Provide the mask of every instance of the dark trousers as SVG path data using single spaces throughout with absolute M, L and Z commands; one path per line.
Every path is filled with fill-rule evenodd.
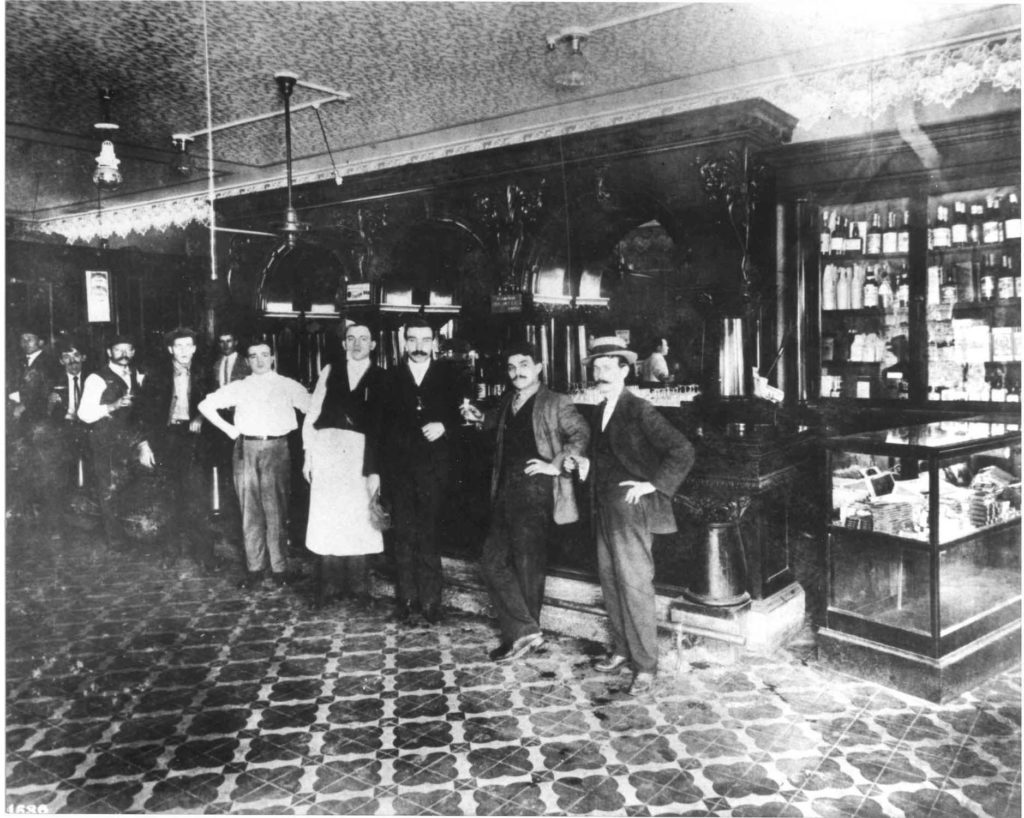
M 211 500 L 209 473 L 201 459 L 199 447 L 200 436 L 190 432 L 187 423 L 167 427 L 155 451 L 159 468 L 164 469 L 169 478 L 174 524 L 180 543 L 181 552 L 200 564 L 210 564 L 213 560 L 213 539 L 209 523 Z
M 343 556 L 321 555 L 317 557 L 314 569 L 314 601 L 318 604 L 322 604 L 334 595 L 344 598 L 361 599 L 370 598 L 369 565 L 369 554 Z
M 235 442 L 233 461 L 235 486 L 241 509 L 245 549 L 248 571 L 255 573 L 263 570 L 268 560 L 273 573 L 280 574 L 286 571 L 287 518 L 290 481 L 290 456 L 287 438 L 262 441 L 256 440 L 244 440 L 240 437 Z
M 397 574 L 397 599 L 399 603 L 413 605 L 418 602 L 424 607 L 441 605 L 443 580 L 441 559 L 437 544 L 437 529 L 442 503 L 447 493 L 449 468 L 446 463 L 411 464 L 401 472 L 392 476 L 388 495 L 391 501 Z
M 90 439 L 95 496 L 100 509 L 103 527 L 108 547 L 115 549 L 123 549 L 128 544 L 124 528 L 118 516 L 115 501 L 117 490 L 124 484 L 128 474 L 128 461 L 134 449 L 116 434 L 108 434 L 101 430 L 93 430 Z
M 542 475 L 506 474 L 493 506 L 490 526 L 482 549 L 481 572 L 498 619 L 503 641 L 511 641 L 540 631 L 539 619 L 544 597 L 547 559 L 547 542 L 552 523 L 553 497 L 552 478 Z
M 596 500 L 596 535 L 599 577 L 609 621 L 613 653 L 627 657 L 637 672 L 656 672 L 658 656 L 656 602 L 653 582 L 654 570 L 652 551 L 653 538 L 648 525 L 645 498 L 634 506 L 625 502 L 626 487 L 611 485 L 598 486 Z

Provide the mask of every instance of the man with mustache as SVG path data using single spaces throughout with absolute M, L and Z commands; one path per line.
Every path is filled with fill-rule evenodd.
M 458 376 L 447 363 L 433 360 L 434 330 L 423 318 L 408 321 L 404 329 L 406 360 L 388 372 L 383 408 L 383 424 L 381 444 L 383 459 L 382 489 L 391 505 L 397 574 L 396 621 L 408 625 L 418 607 L 429 624 L 442 620 L 442 566 L 437 544 L 437 526 L 442 504 L 447 492 L 452 466 L 452 436 L 460 424 L 459 406 L 463 392 Z
M 114 551 L 127 550 L 127 542 L 123 526 L 115 514 L 114 495 L 127 476 L 127 464 L 141 438 L 138 418 L 133 404 L 145 377 L 132 365 L 135 355 L 134 341 L 126 336 L 120 335 L 115 337 L 107 348 L 108 365 L 87 377 L 78 409 L 78 418 L 90 427 L 89 436 L 96 495 L 100 508 L 108 547 Z
M 492 518 L 481 556 L 481 570 L 499 621 L 502 642 L 489 655 L 492 660 L 502 662 L 515 660 L 540 647 L 544 641 L 539 622 L 545 587 L 548 539 L 552 520 L 558 525 L 577 521 L 578 513 L 571 477 L 561 472 L 566 455 L 581 455 L 587 450 L 590 434 L 588 426 L 568 396 L 548 389 L 540 380 L 543 367 L 532 344 L 522 343 L 511 346 L 505 354 L 512 389 L 506 392 L 496 408 L 484 414 L 468 403 L 462 410 L 465 419 L 498 429 L 491 482 Z
M 650 404 L 625 389 L 625 381 L 637 357 L 618 336 L 595 338 L 585 362 L 592 364 L 594 380 L 604 400 L 593 414 L 589 458 L 567 457 L 564 466 L 570 470 L 578 468 L 582 479 L 589 479 L 593 499 L 599 574 L 612 640 L 612 653 L 594 668 L 609 674 L 629 665 L 634 672 L 630 693 L 638 696 L 652 691 L 657 670 L 658 652 L 652 545 L 654 533 L 671 533 L 677 531 L 671 500 L 693 465 L 693 445 Z

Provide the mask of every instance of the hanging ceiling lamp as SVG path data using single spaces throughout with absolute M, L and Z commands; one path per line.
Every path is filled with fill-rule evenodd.
M 571 27 L 546 37 L 548 53 L 548 70 L 550 82 L 557 88 L 574 90 L 591 84 L 594 78 L 594 73 L 589 62 L 583 52 L 583 45 L 590 34 L 589 30 L 578 27 Z
M 171 136 L 176 149 L 169 166 L 172 175 L 184 178 L 188 178 L 194 173 L 195 169 L 194 159 L 189 152 L 189 145 L 193 140 L 193 138 L 184 134 L 175 134 Z
M 114 145 L 109 136 L 119 129 L 118 125 L 112 122 L 110 114 L 110 103 L 113 93 L 110 88 L 99 88 L 102 120 L 94 124 L 94 128 L 103 139 L 99 156 L 95 159 L 97 166 L 92 177 L 93 183 L 101 190 L 113 191 L 119 188 L 123 181 L 123 177 L 119 169 L 120 161 L 115 154 Z

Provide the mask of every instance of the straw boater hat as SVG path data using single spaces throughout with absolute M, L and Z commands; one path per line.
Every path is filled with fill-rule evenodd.
M 596 337 L 590 346 L 588 356 L 583 360 L 588 364 L 597 358 L 613 356 L 622 358 L 629 364 L 634 364 L 637 359 L 637 353 L 627 348 L 624 340 L 617 336 Z

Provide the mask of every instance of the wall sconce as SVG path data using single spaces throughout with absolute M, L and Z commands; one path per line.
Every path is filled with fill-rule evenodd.
M 594 74 L 589 62 L 582 52 L 583 44 L 590 35 L 588 29 L 578 28 L 567 28 L 555 34 L 548 35 L 547 39 L 549 79 L 555 87 L 567 89 L 578 89 L 590 84 L 593 80 Z
M 116 156 L 113 143 L 107 136 L 120 129 L 118 125 L 112 122 L 110 115 L 110 103 L 113 93 L 109 88 L 99 88 L 102 120 L 94 124 L 94 128 L 103 138 L 100 155 L 96 157 L 97 167 L 92 176 L 93 183 L 101 190 L 115 190 L 121 186 L 123 178 L 119 170 L 120 161 Z
M 193 157 L 189 153 L 189 145 L 193 140 L 193 138 L 183 134 L 174 134 L 172 137 L 176 150 L 174 155 L 169 165 L 171 173 L 176 176 L 186 178 L 191 176 L 195 169 Z

